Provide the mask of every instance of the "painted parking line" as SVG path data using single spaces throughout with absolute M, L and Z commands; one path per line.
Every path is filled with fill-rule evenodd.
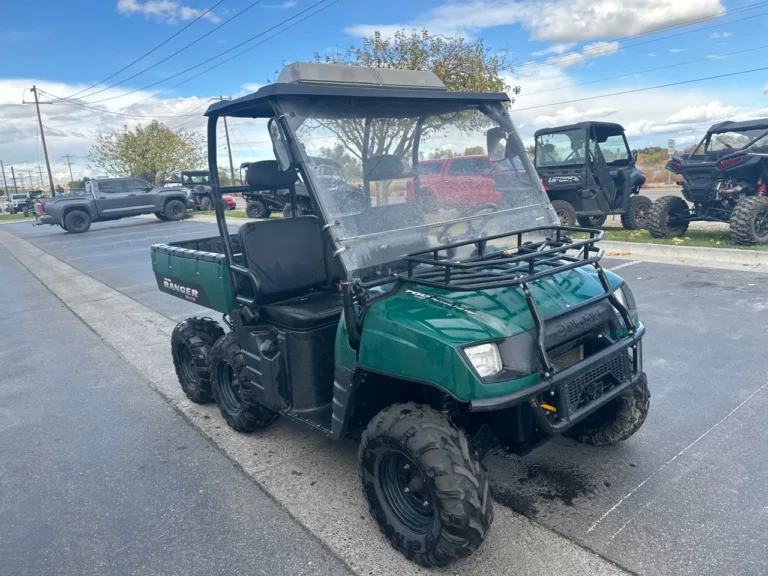
M 611 268 L 608 268 L 609 271 L 613 272 L 641 263 L 641 261 L 632 261 L 630 262 L 626 262 Z

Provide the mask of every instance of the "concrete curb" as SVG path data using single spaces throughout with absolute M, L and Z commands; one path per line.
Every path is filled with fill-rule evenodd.
M 698 265 L 703 265 L 716 268 L 739 269 L 747 267 L 760 271 L 768 271 L 768 251 L 728 249 L 641 243 L 606 241 L 601 241 L 598 245 L 603 248 L 607 257 L 627 258 L 635 260 L 643 260 L 664 263 Z
M 357 475 L 357 450 L 353 441 L 332 442 L 283 418 L 262 433 L 250 435 L 239 434 L 226 426 L 214 405 L 203 406 L 191 403 L 180 389 L 171 360 L 169 341 L 175 322 L 50 255 L 27 241 L 0 230 L 0 244 L 129 364 L 158 393 L 260 487 L 357 573 L 372 576 L 422 576 L 429 573 L 462 576 L 478 574 L 544 576 L 555 574 L 562 576 L 624 576 L 628 573 L 585 548 L 543 526 L 500 505 L 495 506 L 495 521 L 486 542 L 472 557 L 444 570 L 427 571 L 410 562 L 391 548 L 368 512 Z

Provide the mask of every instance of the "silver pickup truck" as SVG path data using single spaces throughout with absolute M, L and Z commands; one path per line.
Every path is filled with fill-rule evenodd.
M 154 214 L 159 220 L 180 220 L 185 217 L 188 209 L 194 208 L 194 201 L 184 190 L 156 187 L 143 180 L 136 178 L 93 179 L 86 183 L 85 193 L 80 195 L 60 196 L 47 202 L 35 204 L 37 224 L 59 225 L 65 230 L 72 233 L 86 232 L 90 227 L 92 222 L 105 221 L 146 214 Z

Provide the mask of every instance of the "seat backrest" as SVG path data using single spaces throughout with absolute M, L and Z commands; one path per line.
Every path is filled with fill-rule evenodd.
M 285 171 L 280 170 L 278 163 L 274 160 L 264 160 L 247 164 L 246 171 L 246 180 L 250 188 L 256 191 L 272 190 L 276 190 L 289 188 L 297 182 L 297 175 L 295 170 Z
M 309 289 L 326 283 L 325 244 L 322 237 L 320 222 L 313 216 L 302 216 L 294 218 L 286 218 L 247 223 L 240 227 L 238 234 L 244 255 L 245 264 L 259 279 L 261 283 L 260 299 L 264 304 L 291 297 Z

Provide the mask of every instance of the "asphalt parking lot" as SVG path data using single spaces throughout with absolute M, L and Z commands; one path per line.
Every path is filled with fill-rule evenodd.
M 768 361 L 763 351 L 763 328 L 768 322 L 768 286 L 765 273 L 642 263 L 633 263 L 605 260 L 606 268 L 615 267 L 632 287 L 648 330 L 644 343 L 644 359 L 652 394 L 651 415 L 638 435 L 618 446 L 599 449 L 579 445 L 569 439 L 558 439 L 527 456 L 510 458 L 492 457 L 487 461 L 497 502 L 575 541 L 630 571 L 644 575 L 764 575 L 768 557 L 768 447 L 761 414 L 768 406 Z M 76 236 L 51 227 L 32 227 L 29 223 L 9 224 L 3 228 L 175 321 L 204 309 L 157 292 L 149 256 L 150 244 L 215 235 L 215 225 L 192 221 L 166 222 L 137 218 L 96 225 L 86 234 Z

